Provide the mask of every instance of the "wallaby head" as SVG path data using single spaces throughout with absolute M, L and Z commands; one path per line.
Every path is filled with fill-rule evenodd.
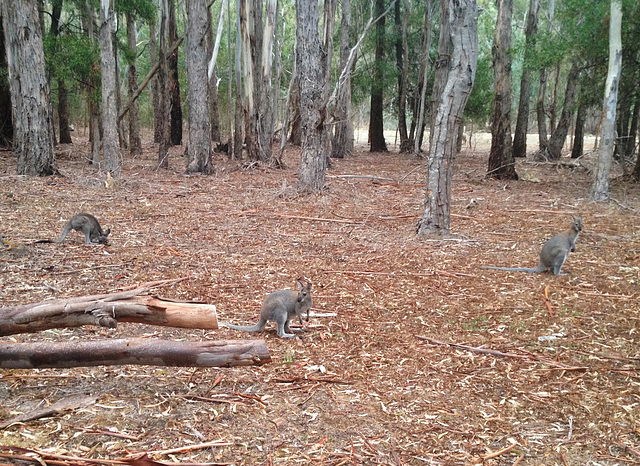
M 576 231 L 577 232 L 581 232 L 583 228 L 582 220 L 582 216 L 578 215 L 576 216 L 572 216 L 572 229 Z
M 312 286 L 311 282 L 301 277 L 296 280 L 300 288 L 298 292 L 297 301 L 297 306 L 303 306 L 311 300 L 311 290 Z M 306 321 L 309 322 L 309 316 L 310 306 L 308 306 L 306 310 Z

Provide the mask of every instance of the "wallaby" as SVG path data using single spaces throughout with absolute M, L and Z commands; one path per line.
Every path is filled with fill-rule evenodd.
M 232 329 L 253 332 L 263 329 L 267 321 L 275 321 L 277 326 L 277 332 L 280 337 L 287 338 L 294 338 L 296 335 L 290 332 L 300 332 L 304 329 L 290 329 L 289 324 L 290 320 L 297 316 L 300 324 L 303 324 L 302 315 L 306 310 L 306 321 L 309 322 L 309 311 L 312 305 L 311 287 L 311 283 L 307 281 L 303 283 L 302 279 L 298 279 L 297 282 L 300 287 L 299 291 L 291 290 L 280 290 L 273 292 L 266 297 L 262 304 L 258 323 L 252 326 L 240 326 L 222 322 L 218 324 Z
M 566 231 L 556 235 L 550 239 L 544 244 L 540 254 L 540 260 L 539 265 L 535 268 L 515 268 L 503 267 L 485 266 L 479 267 L 485 269 L 491 269 L 507 271 L 513 271 L 535 273 L 541 273 L 549 270 L 555 275 L 563 275 L 567 272 L 561 272 L 561 268 L 566 260 L 570 252 L 575 252 L 576 242 L 578 237 L 583 228 L 581 216 L 573 216 L 571 227 Z
M 82 231 L 85 237 L 85 244 L 108 244 L 108 236 L 110 232 L 110 229 L 103 231 L 97 219 L 93 215 L 86 213 L 77 214 L 69 220 L 64 228 L 60 237 L 57 242 L 62 243 L 71 230 Z

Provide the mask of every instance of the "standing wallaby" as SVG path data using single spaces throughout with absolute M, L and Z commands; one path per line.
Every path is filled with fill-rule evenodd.
M 535 268 L 515 268 L 487 266 L 479 267 L 485 269 L 491 269 L 507 271 L 513 271 L 535 273 L 541 273 L 549 270 L 555 275 L 562 275 L 567 273 L 561 272 L 561 268 L 566 260 L 570 252 L 574 252 L 577 239 L 583 228 L 581 216 L 573 216 L 571 226 L 568 230 L 553 237 L 545 243 L 540 253 L 540 260 L 539 265 Z
M 293 338 L 297 335 L 292 334 L 291 331 L 300 332 L 304 329 L 290 329 L 289 324 L 290 320 L 297 316 L 301 325 L 303 324 L 302 315 L 306 310 L 306 320 L 309 321 L 309 311 L 312 305 L 311 287 L 311 283 L 307 281 L 305 283 L 299 278 L 297 282 L 301 288 L 297 291 L 291 290 L 280 290 L 273 292 L 266 297 L 262 304 L 258 323 L 252 326 L 241 326 L 220 322 L 220 325 L 233 329 L 254 332 L 263 329 L 267 321 L 275 321 L 277 326 L 277 332 L 280 337 L 287 338 Z
M 108 236 L 110 232 L 110 229 L 103 231 L 97 219 L 93 215 L 86 213 L 77 214 L 69 220 L 64 228 L 58 242 L 62 243 L 71 230 L 82 231 L 85 237 L 85 244 L 108 244 Z

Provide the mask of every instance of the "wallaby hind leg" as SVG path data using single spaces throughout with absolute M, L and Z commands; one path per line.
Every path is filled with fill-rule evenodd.
M 289 330 L 288 325 L 288 321 L 286 320 L 286 316 L 283 317 L 285 317 L 284 321 L 283 319 L 277 319 L 276 321 L 277 329 L 277 333 L 280 337 L 287 338 L 295 338 L 296 335 L 288 332 L 287 330 Z
M 565 261 L 566 257 L 560 256 L 555 258 L 552 264 L 550 269 L 553 274 L 556 275 L 565 275 L 568 273 L 560 270 Z
M 306 332 L 309 331 L 303 328 L 290 328 L 290 326 L 289 321 L 286 321 L 284 327 L 284 329 L 286 333 L 297 332 Z

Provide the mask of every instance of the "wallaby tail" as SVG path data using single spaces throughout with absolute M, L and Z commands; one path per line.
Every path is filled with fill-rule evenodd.
M 540 267 L 534 268 L 515 268 L 505 267 L 485 266 L 481 266 L 478 268 L 485 269 L 489 269 L 505 271 L 527 272 L 528 273 L 540 273 L 544 272 L 544 269 L 540 269 Z
M 228 323 L 224 322 L 219 322 L 219 325 L 232 329 L 251 332 L 255 332 L 263 329 L 266 323 L 266 320 L 260 319 L 259 322 L 252 326 L 241 326 Z

